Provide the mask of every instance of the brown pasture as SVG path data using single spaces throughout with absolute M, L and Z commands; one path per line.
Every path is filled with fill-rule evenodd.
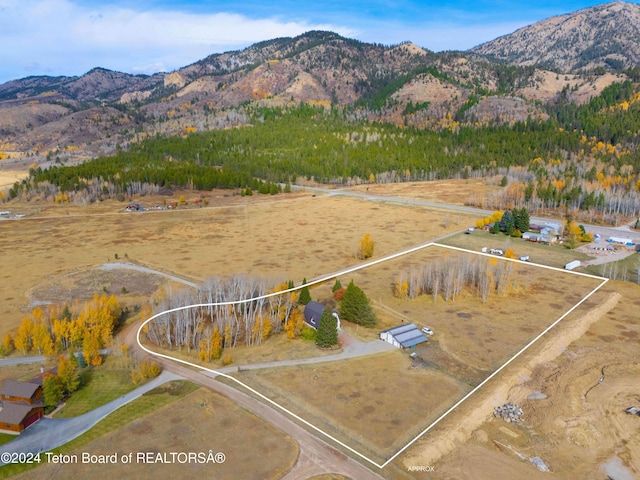
M 495 379 L 472 397 L 394 462 L 398 469 L 406 471 L 410 465 L 435 465 L 436 477 L 427 473 L 413 474 L 417 479 L 446 478 L 466 479 L 485 478 L 547 478 L 551 474 L 539 472 L 532 463 L 518 458 L 516 452 L 529 457 L 539 457 L 548 465 L 554 477 L 565 479 L 607 477 L 602 466 L 616 459 L 626 472 L 619 471 L 620 476 L 634 477 L 640 470 L 640 423 L 636 417 L 625 413 L 625 409 L 639 403 L 638 388 L 639 365 L 638 360 L 638 339 L 640 335 L 639 298 L 640 286 L 625 282 L 610 281 L 581 306 L 563 320 L 547 339 L 533 346 L 530 352 L 515 361 Z M 521 424 L 508 423 L 492 416 L 492 407 L 507 401 L 520 405 L 524 412 Z M 620 298 L 602 313 L 595 313 L 613 297 Z M 585 322 L 589 326 L 583 334 L 575 334 Z M 530 396 L 534 393 L 542 393 L 544 398 Z M 567 284 L 567 292 L 573 289 Z
M 367 293 L 382 318 L 381 328 L 405 322 L 432 328 L 435 333 L 425 351 L 425 357 L 448 372 L 448 363 L 463 364 L 473 367 L 478 374 L 460 379 L 473 384 L 477 384 L 600 284 L 601 280 L 548 269 L 526 263 L 514 263 L 506 294 L 501 296 L 494 292 L 484 304 L 475 292 L 467 290 L 453 300 L 446 302 L 441 294 L 434 300 L 433 295 L 423 295 L 411 300 L 398 299 L 393 294 L 393 286 L 400 272 L 424 266 L 441 258 L 474 255 L 437 246 L 432 246 L 416 252 L 354 272 L 340 281 L 345 285 L 352 279 Z M 494 257 L 496 262 L 507 262 L 507 260 Z M 571 283 L 571 290 L 567 292 L 566 283 Z
M 256 370 L 247 370 L 232 374 L 237 378 L 369 458 L 381 463 L 403 446 L 440 415 L 456 400 L 469 390 L 468 386 L 454 380 L 444 373 L 431 369 L 418 367 L 413 368 L 409 357 L 398 350 L 346 361 Z
M 29 172 L 21 171 L 0 170 L 0 191 L 11 188 L 15 183 L 20 181 L 27 176 Z
M 291 195 L 213 198 L 210 208 L 122 213 L 123 204 L 119 202 L 104 202 L 84 208 L 68 205 L 56 206 L 42 202 L 11 205 L 13 211 L 31 213 L 21 220 L 0 223 L 0 244 L 3 252 L 0 273 L 0 335 L 14 329 L 29 308 L 31 291 L 49 284 L 54 277 L 85 271 L 107 262 L 113 262 L 116 253 L 122 261 L 126 253 L 130 261 L 197 281 L 213 276 L 225 277 L 236 274 L 258 275 L 277 280 L 293 279 L 297 283 L 357 263 L 352 254 L 363 235 L 370 232 L 376 244 L 375 255 L 380 256 L 455 231 L 472 219 L 459 220 L 458 226 L 452 219 L 443 227 L 446 212 L 345 198 L 297 194 Z M 73 298 L 60 298 L 61 303 Z
M 84 208 L 40 203 L 8 204 L 6 209 L 30 215 L 21 221 L 0 221 L 0 335 L 15 328 L 29 307 L 33 295 L 48 292 L 53 282 L 72 274 L 69 288 L 44 300 L 65 302 L 80 293 L 79 284 L 96 282 L 100 294 L 105 279 L 90 276 L 96 266 L 127 254 L 130 261 L 196 281 L 212 276 L 224 276 L 242 273 L 298 282 L 356 264 L 352 254 L 363 233 L 371 233 L 376 243 L 375 257 L 431 240 L 473 224 L 478 216 L 425 208 L 303 193 L 291 195 L 213 198 L 209 208 L 122 214 L 123 203 L 107 201 Z M 380 326 L 373 331 L 345 323 L 345 331 L 364 339 L 374 339 L 382 328 L 408 321 L 432 327 L 436 333 L 426 348 L 419 349 L 430 368 L 408 369 L 408 358 L 397 352 L 336 363 L 240 372 L 269 394 L 320 419 L 318 426 L 342 434 L 345 442 L 381 461 L 430 423 L 429 419 L 448 406 L 595 287 L 598 281 L 518 264 L 509 293 L 503 297 L 493 296 L 486 305 L 468 292 L 451 303 L 426 297 L 407 302 L 392 297 L 392 284 L 399 270 L 446 253 L 441 249 L 428 248 L 415 255 L 410 255 L 340 278 L 344 286 L 352 277 L 374 302 Z M 638 325 L 626 326 L 625 316 L 638 318 L 629 302 L 637 297 L 637 287 L 625 286 L 626 308 L 605 323 L 591 329 L 585 352 L 596 363 L 623 346 L 637 346 Z M 438 194 L 429 193 L 438 182 L 415 184 L 416 198 L 437 199 L 462 186 L 446 184 Z M 562 433 L 549 418 L 542 431 L 551 443 Z M 159 415 L 152 424 L 157 431 L 171 429 L 170 415 Z M 325 387 L 308 392 L 308 376 L 316 370 Z M 313 299 L 330 298 L 330 284 L 311 289 Z M 184 429 L 198 428 L 203 422 L 181 416 Z M 395 409 L 402 406 L 401 416 L 381 419 L 378 415 Z M 391 427 L 400 432 L 393 445 L 385 445 Z M 176 432 L 157 437 L 149 433 L 154 441 L 181 438 Z M 246 359 L 253 361 L 271 360 L 269 353 Z M 149 293 L 140 287 L 135 300 L 143 299 Z M 373 389 L 391 385 L 379 395 L 370 395 Z M 172 445 L 158 443 L 158 451 L 169 451 Z M 559 373 L 569 382 L 571 374 Z M 117 289 L 119 284 L 113 280 L 110 287 Z M 439 427 L 432 432 L 437 440 Z M 319 391 L 320 399 L 312 398 Z
M 427 182 L 412 182 L 366 185 L 359 185 L 351 189 L 363 193 L 395 197 L 399 197 L 453 205 L 461 205 L 487 197 L 490 193 L 500 190 L 500 186 L 488 184 L 485 178 L 479 179 L 452 179 Z M 482 219 L 482 214 L 477 217 Z

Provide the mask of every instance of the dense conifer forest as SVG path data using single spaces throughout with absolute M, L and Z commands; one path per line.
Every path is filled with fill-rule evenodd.
M 636 84 L 628 81 L 609 87 L 587 104 L 579 106 L 562 100 L 547 108 L 549 118 L 501 125 L 476 125 L 452 122 L 436 130 L 409 128 L 390 124 L 353 121 L 354 107 L 328 109 L 302 104 L 295 108 L 261 108 L 244 106 L 245 113 L 251 120 L 247 126 L 174 137 L 149 139 L 111 157 L 98 158 L 76 166 L 57 166 L 44 170 L 39 168 L 31 171 L 29 181 L 14 185 L 9 194 L 14 197 L 25 192 L 55 196 L 61 193 L 89 196 L 89 201 L 121 194 L 143 193 L 149 189 L 178 187 L 205 190 L 215 188 L 259 190 L 264 193 L 275 193 L 273 185 L 305 178 L 324 183 L 345 185 L 368 182 L 387 182 L 501 176 L 504 190 L 493 198 L 490 207 L 525 206 L 531 210 L 564 206 L 573 209 L 590 210 L 606 215 L 637 215 L 640 203 L 640 156 L 638 150 L 640 127 L 640 94 Z

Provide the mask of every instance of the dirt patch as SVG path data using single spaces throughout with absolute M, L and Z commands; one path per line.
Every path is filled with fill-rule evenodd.
M 162 285 L 167 284 L 166 280 L 162 276 L 125 269 L 108 270 L 94 269 L 89 269 L 82 271 L 57 276 L 32 289 L 29 293 L 30 303 L 34 305 L 46 303 L 63 304 L 75 300 L 83 301 L 91 299 L 93 295 L 105 292 L 119 296 L 127 295 L 149 297 Z

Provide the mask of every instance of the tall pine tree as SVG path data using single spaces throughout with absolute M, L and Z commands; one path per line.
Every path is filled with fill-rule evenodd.
M 369 328 L 375 327 L 376 323 L 376 317 L 369 300 L 362 290 L 354 284 L 352 279 L 344 294 L 340 308 L 340 315 L 342 319 L 356 323 Z
M 325 308 L 318 326 L 316 336 L 316 345 L 321 348 L 329 348 L 338 344 L 337 322 L 330 308 Z
M 299 304 L 306 305 L 312 300 L 310 294 L 309 290 L 305 283 L 307 283 L 306 278 L 304 278 L 302 283 L 303 287 L 300 291 L 299 299 L 298 300 Z

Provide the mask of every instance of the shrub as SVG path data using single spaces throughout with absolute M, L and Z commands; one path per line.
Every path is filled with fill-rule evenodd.
M 232 358 L 230 354 L 228 353 L 222 357 L 221 363 L 223 367 L 231 364 L 232 362 Z
M 301 338 L 304 340 L 315 341 L 316 337 L 316 330 L 315 330 L 307 325 L 304 325 L 301 330 Z

